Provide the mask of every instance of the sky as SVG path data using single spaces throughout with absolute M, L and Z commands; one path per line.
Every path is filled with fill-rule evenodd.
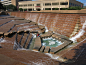
M 83 3 L 85 7 L 86 5 L 86 0 L 76 0 Z M 34 0 L 33 0 L 31 1 L 36 1 Z M 2 1 L 4 0 L 0 0 Z

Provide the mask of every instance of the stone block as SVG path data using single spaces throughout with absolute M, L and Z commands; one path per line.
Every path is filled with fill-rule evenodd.
M 43 52 L 45 48 L 45 46 L 42 46 L 40 50 L 40 52 Z
M 40 37 L 38 37 L 35 39 L 34 46 L 33 48 L 39 50 L 42 45 L 41 46 L 41 41 Z
M 44 53 L 48 53 L 50 48 L 49 46 L 46 46 L 44 52 Z

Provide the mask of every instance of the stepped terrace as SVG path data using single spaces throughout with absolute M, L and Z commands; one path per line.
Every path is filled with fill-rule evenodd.
M 2 62 L 6 62 L 10 64 L 16 63 L 16 65 L 19 64 L 25 64 L 38 65 L 36 64 L 43 65 L 59 65 L 61 63 L 73 63 L 79 58 L 81 53 L 84 51 L 85 47 L 80 47 L 86 44 L 86 14 L 66 14 L 48 13 L 32 13 L 14 12 L 7 12 L 11 15 L 9 16 L 0 16 L 0 57 L 5 55 L 6 57 L 4 58 L 9 59 L 13 62 L 11 63 L 7 62 L 9 61 L 4 61 Z

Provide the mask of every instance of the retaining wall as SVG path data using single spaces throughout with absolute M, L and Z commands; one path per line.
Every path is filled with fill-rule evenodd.
M 24 12 L 9 12 L 10 15 L 24 18 L 30 20 L 34 22 L 38 22 L 36 23 L 46 26 L 48 30 L 51 30 L 55 32 L 56 33 L 58 33 L 64 35 L 68 37 L 71 35 L 74 30 L 76 24 L 78 20 L 78 18 L 79 20 L 81 16 L 86 16 L 86 14 L 65 14 L 51 13 L 38 13 Z M 85 18 L 84 22 L 86 20 Z M 81 27 L 81 24 L 80 25 Z

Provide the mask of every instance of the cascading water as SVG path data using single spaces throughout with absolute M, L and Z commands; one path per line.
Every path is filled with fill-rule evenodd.
M 48 30 L 46 26 L 45 27 L 45 32 L 48 32 Z
M 86 28 L 86 19 L 85 22 L 82 27 L 82 29 L 80 29 L 79 33 L 73 37 L 69 39 L 72 40 L 74 42 L 78 41 L 77 40 L 77 38 L 79 38 L 85 33 L 84 29 Z
M 51 48 L 52 47 L 56 47 L 62 44 L 61 42 L 57 40 L 52 38 L 52 37 L 48 38 L 43 39 L 43 43 L 41 43 L 45 46 L 49 46 Z

